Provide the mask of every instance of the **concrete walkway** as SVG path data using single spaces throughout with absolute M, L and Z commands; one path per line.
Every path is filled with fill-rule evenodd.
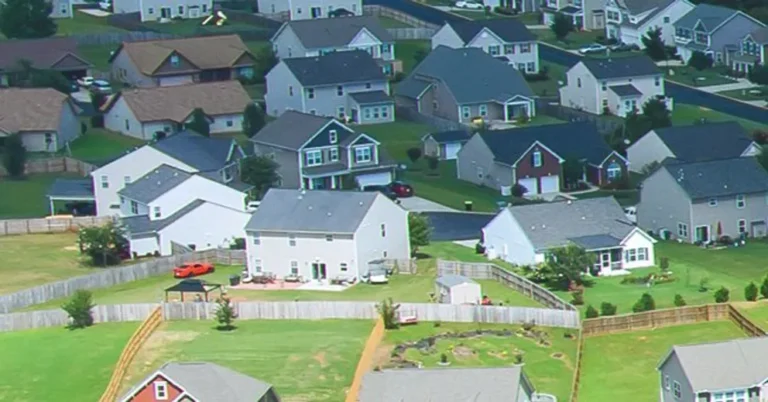
M 740 79 L 734 83 L 718 85 L 698 87 L 699 90 L 711 93 L 727 91 L 744 89 L 748 89 L 760 87 L 760 85 L 755 84 L 746 79 Z
M 457 212 L 457 210 L 448 207 L 438 203 L 419 197 L 413 196 L 415 197 L 400 198 L 400 205 L 405 209 L 409 211 L 418 212 Z

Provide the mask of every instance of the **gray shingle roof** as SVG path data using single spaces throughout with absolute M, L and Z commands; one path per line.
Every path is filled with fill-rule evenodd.
M 625 19 L 622 21 L 622 25 L 634 26 L 638 26 L 643 23 L 651 21 L 651 19 L 676 0 L 623 0 L 623 6 L 628 10 L 630 14 L 635 16 L 643 13 L 652 10 L 643 20 L 634 24 Z
M 695 392 L 705 391 L 714 392 L 722 390 L 742 389 L 757 386 L 768 377 L 768 337 L 741 339 L 722 342 L 691 345 L 674 346 L 670 352 L 677 356 L 685 374 Z
M 168 226 L 205 203 L 205 201 L 198 199 L 196 199 L 167 217 L 163 219 L 155 220 L 150 220 L 149 215 L 140 215 L 122 218 L 121 220 L 127 231 L 131 236 L 137 236 L 155 233 L 160 230 Z
M 436 283 L 437 283 L 445 287 L 451 287 L 462 284 L 467 283 L 477 283 L 471 279 L 464 276 L 458 275 L 448 274 L 450 275 L 444 275 L 440 276 L 436 279 Z
M 761 44 L 768 44 L 768 27 L 764 27 L 766 28 L 761 28 L 756 30 L 751 33 L 750 34 L 751 37 L 756 43 Z
M 221 169 L 226 164 L 229 153 L 233 145 L 239 149 L 234 140 L 225 138 L 213 138 L 200 135 L 190 131 L 183 131 L 162 140 L 154 143 L 150 146 L 200 171 L 208 171 Z
M 741 156 L 753 142 L 746 130 L 737 122 L 717 122 L 712 123 L 683 126 L 677 126 L 662 128 L 654 130 L 657 135 L 665 144 L 678 160 L 688 162 L 701 162 L 711 160 L 736 158 Z
M 532 41 L 537 38 L 529 31 L 525 25 L 516 19 L 508 18 L 499 18 L 495 19 L 478 20 L 452 21 L 447 23 L 459 36 L 463 40 L 465 44 L 469 42 L 474 38 L 485 28 L 491 31 L 505 42 L 523 42 Z
M 341 47 L 349 44 L 359 33 L 363 29 L 367 30 L 383 43 L 394 42 L 394 40 L 388 31 L 381 25 L 376 17 L 368 16 L 356 16 L 357 17 L 311 19 L 290 21 L 285 23 L 297 36 L 305 48 L 311 49 Z M 281 31 L 287 27 L 284 26 Z
M 700 20 L 707 32 L 711 32 L 738 11 L 724 7 L 708 4 L 699 4 L 673 24 L 674 26 L 684 28 L 693 29 Z
M 378 90 L 376 91 L 371 91 L 350 93 L 349 96 L 359 104 L 362 105 L 380 104 L 387 103 L 392 103 L 395 101 L 383 91 Z
M 737 158 L 688 163 L 671 160 L 663 162 L 663 168 L 667 170 L 691 199 L 697 199 L 757 193 L 768 191 L 768 174 L 754 158 L 748 157 Z
M 513 206 L 508 209 L 533 245 L 536 250 L 544 250 L 550 248 L 565 246 L 578 238 L 592 240 L 606 238 L 590 236 L 611 236 L 616 238 L 623 239 L 635 228 L 626 218 L 623 210 L 613 197 L 598 198 L 517 206 Z
M 442 80 L 456 99 L 458 104 L 466 104 L 493 101 L 504 102 L 516 95 L 532 98 L 534 94 L 520 72 L 515 68 L 477 48 L 466 48 L 452 49 L 445 46 L 440 46 L 430 52 L 426 58 L 422 61 L 406 79 L 397 86 L 396 94 L 413 98 L 417 88 L 424 90 L 423 79 L 417 78 L 421 75 L 435 79 Z M 412 83 L 414 79 L 421 82 Z
M 309 138 L 332 120 L 331 118 L 290 110 L 288 110 L 260 130 L 252 137 L 251 141 L 258 143 L 276 145 L 289 148 L 297 151 Z
M 282 60 L 303 86 L 312 86 L 329 85 L 352 82 L 381 81 L 387 80 L 381 66 L 365 51 L 356 50 L 349 51 L 332 52 L 321 56 L 284 59 Z
M 651 58 L 645 55 L 638 55 L 640 56 L 622 57 L 606 59 L 600 58 L 583 58 L 581 61 L 590 72 L 598 79 L 608 79 L 654 75 L 660 75 L 661 71 Z
M 611 235 L 600 234 L 596 235 L 591 235 L 575 237 L 568 239 L 573 243 L 587 250 L 592 250 L 616 247 L 620 245 L 623 239 L 618 238 Z
M 260 205 L 246 226 L 247 231 L 309 232 L 316 232 L 329 234 L 338 233 L 354 233 L 368 212 L 378 194 L 374 192 L 346 191 L 332 191 L 314 190 L 310 191 L 281 189 L 270 189 L 261 201 Z
M 415 99 L 419 97 L 426 89 L 430 87 L 431 83 L 427 80 L 415 76 L 411 76 L 398 83 L 395 90 L 396 94 L 399 95 Z
M 471 137 L 471 133 L 467 131 L 463 130 L 453 130 L 449 131 L 438 132 L 427 134 L 432 138 L 438 143 L 460 142 L 464 143 L 468 141 Z
M 94 197 L 94 192 L 92 179 L 64 179 L 58 178 L 53 183 L 47 192 L 46 195 L 50 197 L 81 197 L 89 199 Z
M 167 192 L 181 184 L 190 178 L 192 174 L 171 166 L 163 164 L 136 180 L 125 186 L 117 193 L 120 195 L 130 199 L 144 204 L 148 204 Z
M 618 85 L 609 87 L 615 94 L 621 97 L 625 97 L 638 96 L 643 95 L 634 85 L 630 84 L 625 85 Z
M 519 400 L 518 391 L 523 375 L 520 365 L 500 368 L 449 368 L 427 369 L 406 369 L 375 371 L 366 373 L 362 381 L 359 397 L 359 402 L 424 402 L 429 401 L 452 402 L 484 402 L 515 401 Z

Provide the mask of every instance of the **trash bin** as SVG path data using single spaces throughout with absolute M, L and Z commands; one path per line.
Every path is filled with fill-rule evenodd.
M 468 211 L 472 211 L 473 207 L 473 202 L 471 201 L 466 201 L 464 202 L 465 210 Z
M 231 286 L 236 286 L 240 284 L 241 279 L 239 275 L 231 275 L 229 278 L 230 287 Z

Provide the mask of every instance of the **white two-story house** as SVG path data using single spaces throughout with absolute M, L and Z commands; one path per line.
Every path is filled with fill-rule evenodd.
M 356 50 L 355 51 L 333 52 L 320 56 L 282 59 L 266 76 L 267 93 L 265 96 L 267 113 L 272 116 L 279 116 L 287 110 L 294 110 L 317 115 L 335 117 L 343 121 L 349 121 L 361 124 L 382 123 L 394 121 L 394 102 L 390 96 L 389 82 L 381 67 L 367 52 Z
M 474 20 L 448 22 L 441 27 L 431 39 L 432 49 L 443 46 L 455 49 L 467 47 L 479 48 L 491 55 L 510 64 L 524 73 L 533 74 L 538 72 L 540 67 L 538 47 L 538 43 L 535 36 L 527 29 L 525 25 L 515 19 L 504 18 L 500 19 Z
M 280 279 L 289 276 L 324 282 L 339 279 L 358 280 L 368 275 L 370 268 L 381 265 L 381 260 L 400 260 L 409 259 L 411 254 L 408 227 L 408 212 L 379 192 L 339 191 L 313 191 L 278 189 L 270 189 L 246 226 L 247 269 L 251 275 L 262 273 L 273 273 Z
M 299 20 L 329 18 L 354 15 L 359 16 L 363 14 L 363 9 L 362 0 L 258 0 L 257 3 L 259 13 L 266 14 L 281 14 L 290 20 Z
M 671 46 L 675 45 L 674 36 L 674 23 L 694 8 L 694 4 L 687 0 L 663 0 L 657 1 L 635 0 L 607 0 L 605 7 L 606 23 L 606 37 L 615 39 L 623 43 L 644 47 L 642 39 L 651 30 L 661 28 L 662 39 L 666 45 Z
M 568 70 L 567 75 L 567 85 L 560 89 L 561 105 L 595 114 L 603 114 L 608 113 L 623 117 L 635 110 L 641 110 L 643 105 L 652 99 L 662 99 L 666 104 L 668 109 L 672 110 L 673 105 L 671 99 L 665 97 L 664 78 L 662 72 L 648 56 L 642 55 L 609 59 L 585 58 Z
M 574 26 L 578 29 L 591 30 L 595 29 L 599 30 L 603 29 L 605 25 L 604 10 L 604 0 L 542 0 L 540 7 L 545 25 L 550 26 L 554 21 L 555 15 L 562 14 L 571 18 Z
M 153 21 L 177 19 L 201 19 L 211 15 L 213 12 L 213 0 L 175 0 L 172 3 L 164 0 L 112 0 L 112 4 L 113 12 L 117 14 L 124 13 L 134 13 L 138 12 L 142 22 L 147 21 Z
M 740 50 L 731 57 L 730 64 L 731 68 L 735 71 L 743 73 L 748 73 L 756 65 L 765 65 L 768 58 L 768 28 L 760 28 L 745 36 L 740 43 Z

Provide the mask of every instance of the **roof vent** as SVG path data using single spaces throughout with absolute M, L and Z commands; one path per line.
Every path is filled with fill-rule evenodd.
M 586 217 L 584 216 L 581 217 L 582 220 L 586 220 Z
M 306 194 L 306 190 L 304 189 L 303 188 L 300 192 L 301 196 L 302 195 Z
M 363 206 L 364 203 L 361 201 L 359 203 L 360 206 Z
M 545 229 L 546 227 L 546 225 L 544 224 L 542 224 L 542 229 Z
M 532 225 L 531 228 L 531 230 L 535 230 L 535 225 Z
M 566 201 L 567 205 L 571 205 L 572 203 L 572 199 L 571 201 L 570 199 Z
M 331 212 L 327 212 L 327 216 L 330 216 L 328 217 L 332 216 L 332 213 Z
M 163 183 L 161 181 L 157 181 L 157 185 L 159 186 Z
M 314 208 L 311 206 L 312 205 L 308 206 L 308 210 L 312 210 Z

